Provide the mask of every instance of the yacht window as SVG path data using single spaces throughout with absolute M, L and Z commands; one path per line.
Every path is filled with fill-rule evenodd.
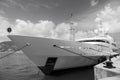
M 104 42 L 105 43 L 107 41 L 101 40 L 84 40 L 82 41 L 77 41 L 80 42 Z M 107 43 L 109 43 L 108 40 Z

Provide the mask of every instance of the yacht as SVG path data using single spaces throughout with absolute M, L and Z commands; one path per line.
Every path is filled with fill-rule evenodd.
M 46 38 L 38 37 L 29 36 L 15 35 L 8 35 L 8 36 L 16 45 L 18 47 L 24 51 L 24 52 L 29 58 L 31 60 L 46 74 L 48 74 L 53 71 L 56 70 L 66 69 L 70 68 L 81 67 L 93 65 L 99 63 L 101 60 L 102 59 L 108 56 L 118 54 L 112 51 L 117 48 L 114 40 L 108 35 L 107 35 L 101 31 L 100 35 L 96 36 L 97 37 L 88 38 L 78 39 L 76 40 L 72 39 L 72 41 L 62 40 Z
M 106 56 L 114 55 L 117 53 L 113 52 L 112 48 L 116 47 L 115 42 L 110 39 L 106 37 L 106 38 L 97 37 L 78 40 L 74 41 L 70 41 L 54 39 L 45 38 L 37 37 L 28 36 L 14 35 L 8 35 L 9 38 L 20 48 L 24 47 L 23 51 L 29 58 L 31 60 L 46 74 L 47 74 L 54 70 L 66 69 L 70 68 L 81 67 L 93 65 L 98 63 L 100 59 L 101 59 Z M 26 47 L 27 46 L 29 47 Z

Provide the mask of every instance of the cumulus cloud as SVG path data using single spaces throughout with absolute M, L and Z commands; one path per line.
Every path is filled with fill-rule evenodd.
M 101 20 L 104 31 L 108 32 L 109 33 L 113 33 L 120 32 L 120 6 L 115 7 L 117 8 L 112 8 L 110 4 L 109 4 L 104 8 L 105 9 L 99 12 L 101 13 L 97 14 L 97 18 L 95 20 L 96 22 L 100 22 L 98 21 Z
M 29 36 L 33 36 L 42 37 L 51 38 L 65 40 L 71 40 L 71 36 L 72 37 L 70 29 L 71 29 L 71 24 L 69 23 L 61 23 L 57 25 L 55 25 L 55 23 L 51 21 L 42 21 L 42 20 L 37 23 L 33 23 L 30 21 L 26 21 L 18 19 L 17 18 L 16 22 L 15 26 L 14 26 L 12 34 L 24 35 Z M 83 31 L 75 31 L 75 39 L 84 38 L 96 36 L 94 35 L 96 34 L 92 31 L 85 32 Z M 75 26 L 77 26 L 80 24 L 75 24 Z
M 2 17 L 0 14 L 0 41 L 9 40 L 6 36 L 8 34 L 6 30 L 10 24 L 8 20 L 6 19 L 8 18 Z
M 85 38 L 93 37 L 96 36 L 96 35 L 94 31 L 83 32 L 85 31 L 78 31 L 76 34 L 76 39 Z
M 45 20 L 41 20 L 36 23 L 34 23 L 29 20 L 27 21 L 19 19 L 16 19 L 15 22 L 14 27 L 12 27 L 13 31 L 12 30 L 12 34 L 17 34 L 31 36 L 43 37 L 52 38 L 67 40 L 70 40 L 71 38 L 70 30 L 71 26 L 71 24 L 69 23 L 62 23 L 55 25 L 56 24 L 52 21 Z M 116 7 L 117 8 L 112 8 L 111 5 L 107 5 L 103 10 L 98 13 L 96 18 L 95 20 L 98 24 L 98 29 L 95 30 L 96 34 L 97 33 L 100 25 L 99 26 L 100 19 L 102 22 L 103 30 L 106 32 L 112 33 L 116 32 L 120 32 L 120 26 L 119 28 L 120 22 L 120 6 Z M 95 26 L 94 23 L 95 22 L 90 22 L 94 20 L 92 19 L 85 19 L 79 22 L 76 23 L 79 23 L 75 26 L 79 26 L 83 28 L 78 29 L 81 31 L 75 31 L 75 35 L 76 39 L 88 37 L 92 37 L 96 35 L 94 32 L 95 31 L 90 31 L 88 30 L 88 32 L 82 31 L 87 28 L 87 29 L 92 29 L 97 27 L 92 27 Z M 0 16 L 0 35 L 7 35 L 8 33 L 6 31 L 6 27 L 7 29 L 9 25 L 11 25 L 8 20 L 7 18 Z M 99 0 L 91 0 L 91 5 L 94 6 L 98 4 Z M 12 1 L 10 2 L 9 2 L 10 0 L 6 0 L 8 1 L 8 2 L 14 5 L 14 6 L 18 4 L 17 3 L 15 0 L 11 0 Z M 4 13 L 2 10 L 0 13 Z M 21 7 L 22 9 L 22 6 Z
M 58 24 L 56 27 L 55 31 L 57 35 L 56 37 L 60 39 L 69 40 L 70 40 L 70 26 L 71 28 L 70 24 L 66 23 L 60 23 L 62 24 Z
M 11 34 L 16 34 L 30 36 L 44 37 L 51 38 L 66 40 L 70 40 L 71 38 L 71 33 L 70 35 L 71 31 L 70 33 L 71 24 L 69 23 L 62 23 L 55 25 L 56 24 L 52 21 L 45 20 L 41 20 L 36 23 L 34 23 L 29 20 L 27 21 L 19 19 L 16 19 L 15 22 L 14 27 L 11 28 L 13 29 Z M 95 20 L 98 24 L 100 20 L 102 21 L 103 29 L 108 32 L 114 32 L 118 31 L 119 33 L 120 29 L 119 25 L 120 23 L 119 21 L 120 17 L 119 19 L 120 13 L 120 7 L 115 8 L 117 9 L 112 9 L 110 5 L 107 5 L 104 10 L 100 11 L 100 12 L 97 16 Z M 97 34 L 98 29 L 95 30 L 95 32 L 94 31 L 89 31 L 88 29 L 88 32 L 83 31 L 83 29 L 82 27 L 80 31 L 78 30 L 75 31 L 75 38 L 77 39 L 82 38 L 93 37 L 97 35 L 94 33 L 96 32 Z M 0 33 L 1 33 L 0 35 L 6 35 L 8 34 L 6 30 L 10 24 L 7 18 L 0 16 Z M 78 22 L 77 21 L 75 26 L 80 26 L 82 25 Z M 90 26 L 90 23 L 86 24 L 82 24 L 88 28 L 87 26 Z
M 42 37 L 53 38 L 58 39 L 69 40 L 70 38 L 70 24 L 68 23 L 61 23 L 57 25 L 56 26 L 54 22 L 45 20 L 45 21 L 42 20 L 37 23 L 33 23 L 30 21 L 26 21 L 18 19 L 17 19 L 14 28 L 13 26 L 13 30 L 12 34 L 20 35 L 33 36 Z
M 7 30 L 6 32 L 7 27 L 11 24 L 7 21 L 7 18 L 0 16 L 0 35 L 4 35 L 3 36 L 7 34 Z
M 0 36 L 1 40 L 0 41 L 9 40 L 7 37 L 7 36 L 9 33 L 8 34 L 7 29 L 10 25 L 12 27 L 12 31 L 11 34 L 18 35 L 34 36 L 39 37 L 55 38 L 57 38 L 57 34 L 55 32 L 55 24 L 51 21 L 46 21 L 48 20 L 44 21 L 42 20 L 37 23 L 34 23 L 28 20 L 28 21 L 23 20 L 19 19 L 16 19 L 14 26 L 11 25 L 13 24 L 10 24 L 7 18 L 0 16 Z
M 47 37 L 52 37 L 54 35 L 54 31 L 53 31 L 55 27 L 55 24 L 51 21 L 42 21 L 42 20 L 37 23 L 33 23 L 30 21 L 26 21 L 18 19 L 17 18 L 16 23 L 13 29 L 13 34 L 17 34 L 26 35 L 32 36 Z
M 26 10 L 24 6 L 20 3 L 15 0 L 6 0 L 6 3 L 10 6 L 16 7 L 16 6 L 24 10 Z
M 4 10 L 0 9 L 0 14 L 4 14 L 3 15 L 5 14 Z
M 35 23 L 32 22 L 28 20 L 28 21 L 23 20 L 19 19 L 16 19 L 14 26 L 12 26 L 12 30 L 11 34 L 18 35 L 24 35 L 29 36 L 42 37 L 51 38 L 58 39 L 67 40 L 71 40 L 71 33 L 70 28 L 71 30 L 71 24 L 69 23 L 61 23 L 57 25 L 55 25 L 55 23 L 51 21 L 43 20 L 45 21 L 41 20 L 39 22 Z M 1 16 L 0 19 L 0 34 L 1 32 L 0 37 L 1 35 L 2 39 L 6 39 L 6 35 L 9 33 L 5 30 L 11 25 L 7 19 Z M 86 32 L 80 31 L 76 31 L 75 33 L 75 37 L 76 39 L 88 37 L 94 36 L 94 33 L 92 31 Z M 78 26 L 77 22 L 75 25 L 76 26 Z
M 91 6 L 94 6 L 98 4 L 99 2 L 99 0 L 91 0 Z
M 67 40 L 71 40 L 71 32 L 70 30 L 72 25 L 69 23 L 61 23 L 57 25 L 55 25 L 55 23 L 51 21 L 43 20 L 38 21 L 40 22 L 34 23 L 32 22 L 28 20 L 28 21 L 23 20 L 19 19 L 16 19 L 14 26 L 12 26 L 12 30 L 11 34 L 18 35 L 33 36 L 38 37 L 42 37 L 51 38 L 58 39 Z M 9 33 L 5 30 L 11 25 L 7 19 L 1 16 L 0 19 L 0 35 L 3 40 L 7 39 L 8 40 L 6 37 L 6 35 Z M 76 29 L 75 34 L 75 39 L 90 37 L 96 36 L 94 35 L 96 34 L 92 31 L 85 32 L 81 31 L 77 31 Z M 80 25 L 76 23 L 75 26 L 76 26 Z
M 28 20 L 28 21 L 23 20 L 19 19 L 16 19 L 14 26 L 12 26 L 12 33 L 10 34 L 19 35 L 24 35 L 29 36 L 42 37 L 51 38 L 58 39 L 67 40 L 71 40 L 71 32 L 70 30 L 72 25 L 69 23 L 61 23 L 57 25 L 55 25 L 55 23 L 51 21 L 43 20 L 38 21 L 40 22 L 34 23 L 32 22 Z M 1 32 L 0 36 L 5 36 L 3 37 L 1 38 L 6 39 L 6 38 L 4 37 L 8 34 L 6 30 L 10 25 L 11 25 L 7 19 L 1 16 L 0 19 L 0 34 Z M 94 32 L 92 31 L 85 32 L 76 30 L 75 33 L 75 38 L 77 39 L 82 38 L 91 37 L 95 36 Z M 80 25 L 76 23 L 75 26 L 76 26 Z

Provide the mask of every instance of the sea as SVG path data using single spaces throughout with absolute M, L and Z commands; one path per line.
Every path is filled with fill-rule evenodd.
M 23 52 L 19 51 L 15 53 L 7 56 L 3 58 L 0 58 L 0 80 L 94 80 L 94 71 L 93 66 L 85 67 L 75 68 L 63 70 L 55 71 L 53 72 L 49 75 L 44 75 L 41 70 L 40 71 L 34 63 L 23 53 Z M 0 57 L 4 56 L 5 55 L 10 54 L 7 52 L 0 52 Z

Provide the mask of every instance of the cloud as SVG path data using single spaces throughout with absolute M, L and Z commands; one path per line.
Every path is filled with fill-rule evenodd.
M 93 31 L 87 31 L 89 32 L 82 31 L 78 31 L 76 34 L 76 39 L 85 38 L 93 37 L 96 36 L 95 32 Z
M 45 20 L 40 20 L 39 22 L 35 23 L 32 22 L 28 20 L 28 21 L 23 20 L 19 19 L 16 19 L 14 27 L 12 27 L 12 33 L 10 34 L 18 35 L 33 36 L 38 37 L 42 37 L 51 38 L 65 40 L 70 40 L 71 38 L 71 31 L 70 33 L 71 24 L 69 23 L 61 23 L 57 25 L 55 25 L 55 23 L 51 21 Z M 1 22 L 0 27 L 1 25 L 0 30 L 1 35 L 0 33 L 1 38 L 5 39 L 6 39 L 6 35 L 9 33 L 5 30 L 10 26 L 8 25 L 11 25 L 7 19 L 1 16 L 0 19 L 0 24 Z M 76 35 L 75 38 L 77 39 L 81 38 L 90 37 L 94 36 L 94 33 L 91 31 L 87 32 L 79 31 L 78 31 L 74 34 Z M 76 25 L 77 27 L 77 24 Z M 4 38 L 3 37 L 4 35 Z
M 7 18 L 0 16 L 0 35 L 4 35 L 8 33 L 7 32 L 6 30 L 10 23 L 8 22 Z
M 99 15 L 98 13 L 96 18 L 95 21 L 98 22 L 99 22 L 100 19 L 102 21 L 102 25 L 104 30 L 105 31 L 109 33 L 113 33 L 120 32 L 120 6 L 115 7 L 117 8 L 112 8 L 110 4 L 109 4 L 103 9 L 105 10 L 100 11 Z M 98 24 L 98 26 L 99 26 L 99 25 Z
M 70 24 L 66 23 L 61 23 L 57 25 L 55 31 L 55 33 L 58 35 L 56 37 L 60 39 L 66 40 L 70 40 Z
M 16 0 L 1 0 L 0 3 L 2 5 L 8 8 L 11 7 L 16 7 L 16 6 L 22 9 L 23 10 L 25 10 L 25 8 L 21 3 Z
M 46 21 L 41 20 L 37 23 L 34 23 L 28 20 L 29 21 L 25 21 L 20 19 L 16 19 L 14 26 L 11 26 L 12 25 L 8 20 L 8 19 L 0 15 L 0 39 L 1 37 L 0 41 L 9 40 L 7 37 L 7 36 L 9 33 L 8 34 L 7 29 L 10 25 L 12 28 L 12 30 L 11 34 L 18 35 L 22 35 L 31 36 L 40 37 L 53 38 L 57 38 L 57 34 L 55 32 L 55 25 L 52 21 L 44 20 Z
M 48 5 L 48 4 L 41 4 L 39 5 L 45 8 L 50 9 L 53 7 Z
M 61 23 L 57 25 L 55 25 L 55 23 L 51 21 L 45 20 L 40 20 L 39 22 L 35 23 L 32 22 L 28 20 L 28 21 L 23 20 L 19 19 L 16 19 L 14 26 L 12 26 L 12 30 L 11 34 L 18 35 L 33 36 L 38 37 L 42 37 L 51 38 L 65 40 L 70 40 L 71 38 L 71 31 L 70 33 L 71 24 L 69 23 Z M 8 32 L 6 30 L 11 24 L 9 22 L 7 18 L 0 16 L 0 38 L 3 38 L 0 41 L 9 40 L 6 36 L 7 34 L 8 36 Z M 88 37 L 92 37 L 94 36 L 94 32 L 92 31 L 85 32 L 83 31 L 78 31 L 75 33 L 75 37 L 76 39 Z M 76 25 L 77 27 L 77 24 Z
M 26 21 L 18 19 L 16 21 L 15 27 L 13 29 L 13 34 L 17 34 L 26 35 L 32 36 L 47 37 L 52 37 L 54 33 L 54 30 L 53 32 L 55 25 L 52 21 L 42 21 L 42 20 L 37 23 L 33 23 L 30 21 Z
M 5 11 L 1 9 L 0 10 L 0 14 L 5 14 Z
M 15 22 L 14 26 L 12 28 L 12 33 L 10 34 L 19 35 L 24 35 L 28 36 L 43 37 L 52 38 L 56 39 L 69 40 L 71 39 L 71 31 L 70 33 L 71 24 L 69 23 L 63 23 L 65 22 L 55 25 L 56 24 L 52 21 L 45 20 L 41 20 L 36 23 L 31 22 L 30 20 L 26 21 L 21 19 L 16 19 Z M 7 18 L 0 16 L 0 33 L 1 33 L 0 35 L 6 36 L 8 34 L 6 30 L 10 24 Z M 89 31 L 87 32 L 86 32 L 81 29 L 80 31 L 78 30 L 75 31 L 75 38 L 77 39 L 82 38 L 91 37 L 95 36 L 95 33 L 92 31 L 87 30 Z M 75 26 L 82 26 L 79 23 L 78 21 L 78 23 L 76 22 Z M 90 26 L 89 24 L 88 26 Z M 4 37 L 3 39 L 5 39 Z
M 51 21 L 43 20 L 45 21 L 42 20 L 37 23 L 32 23 L 32 22 L 28 20 L 29 21 L 20 20 L 22 19 L 17 19 L 14 27 L 13 28 L 12 34 L 20 35 L 33 36 L 40 37 L 44 37 L 58 39 L 66 40 L 70 40 L 70 24 L 68 23 L 61 23 L 57 25 L 55 25 L 55 23 Z
M 26 21 L 18 19 L 17 19 L 14 27 L 13 30 L 12 34 L 21 35 L 31 36 L 44 37 L 57 39 L 68 40 L 70 39 L 70 24 L 66 23 L 61 23 L 57 25 L 55 25 L 55 23 L 51 21 L 43 20 L 45 21 L 42 20 L 37 23 L 33 23 L 30 21 Z
M 4 5 L 2 6 L 9 8 L 10 7 L 6 1 L 5 0 L 1 0 L 0 3 L 0 5 Z
M 31 22 L 30 20 L 27 21 L 19 19 L 16 19 L 15 22 L 14 26 L 12 26 L 12 33 L 10 34 L 19 35 L 23 35 L 30 36 L 41 37 L 52 38 L 56 39 L 69 40 L 71 39 L 71 31 L 70 33 L 71 24 L 69 23 L 64 23 L 64 22 L 57 25 L 54 25 L 56 24 L 52 21 L 45 20 L 41 20 L 36 23 Z M 5 38 L 7 34 L 8 34 L 6 30 L 10 25 L 13 25 L 11 24 L 10 24 L 7 18 L 0 16 L 0 35 L 2 39 L 7 39 L 2 37 L 4 36 Z M 95 33 L 92 31 L 85 32 L 81 30 L 79 31 L 80 30 L 76 30 L 75 33 L 75 37 L 76 39 L 88 37 L 92 37 L 95 36 Z M 78 26 L 80 25 L 77 23 L 73 25 Z
M 7 18 L 3 17 L 0 15 L 0 41 L 10 40 L 5 36 L 8 34 L 6 29 L 7 29 L 10 24 Z
M 99 0 L 91 0 L 91 6 L 94 6 L 98 4 L 99 2 Z
M 15 0 L 6 0 L 11 4 L 9 5 L 17 6 L 23 10 L 26 10 L 24 6 L 25 5 L 22 5 L 19 1 L 19 3 Z

